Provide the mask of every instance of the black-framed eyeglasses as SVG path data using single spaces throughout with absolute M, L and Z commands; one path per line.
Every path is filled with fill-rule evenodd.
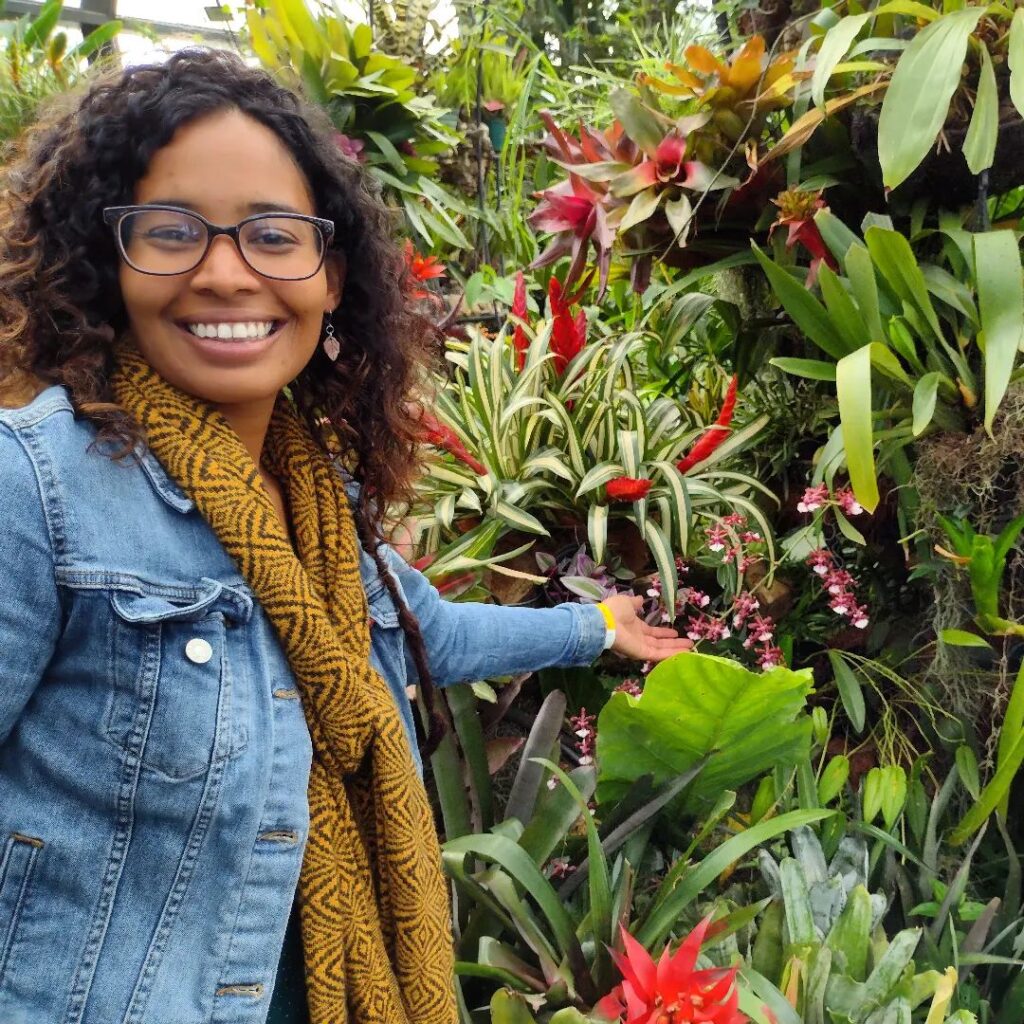
M 316 274 L 322 266 L 335 229 L 332 220 L 301 214 L 279 212 L 253 214 L 230 226 L 213 224 L 195 212 L 173 206 L 153 204 L 109 207 L 103 209 L 103 220 L 112 227 L 121 256 L 133 270 L 152 275 L 170 276 L 188 273 L 200 265 L 205 258 L 215 237 L 225 235 L 231 237 L 246 264 L 258 274 L 271 279 L 293 281 L 308 279 Z

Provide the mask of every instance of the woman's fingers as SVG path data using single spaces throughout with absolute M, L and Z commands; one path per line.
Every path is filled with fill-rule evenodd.
M 678 631 L 671 627 L 667 627 L 651 626 L 644 623 L 643 631 L 647 636 L 661 638 L 679 636 Z

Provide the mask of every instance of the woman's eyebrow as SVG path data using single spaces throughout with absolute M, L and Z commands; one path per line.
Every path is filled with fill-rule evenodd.
M 287 203 L 259 202 L 247 203 L 244 208 L 249 214 L 277 212 L 305 215 L 303 211 Z M 171 197 L 169 198 L 160 198 L 149 200 L 145 205 L 172 206 L 197 212 L 201 212 L 195 204 L 180 198 Z

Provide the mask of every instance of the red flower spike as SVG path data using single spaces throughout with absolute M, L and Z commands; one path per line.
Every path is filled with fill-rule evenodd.
M 612 501 L 623 501 L 628 502 L 642 500 L 651 489 L 652 481 L 647 478 L 633 478 L 626 476 L 618 476 L 607 483 L 606 488 L 607 498 Z
M 583 310 L 579 310 L 574 317 L 570 311 L 570 305 L 557 278 L 551 277 L 549 284 L 549 313 L 553 320 L 550 347 L 555 356 L 554 363 L 556 373 L 561 376 L 568 364 L 582 349 L 586 342 L 587 321 Z
M 424 257 L 415 252 L 412 241 L 407 238 L 404 251 L 406 266 L 409 274 L 414 282 L 421 283 L 426 281 L 445 277 L 446 272 L 442 263 L 434 257 L 430 256 Z M 431 293 L 424 289 L 414 287 L 411 293 L 411 298 L 418 299 L 431 297 Z
M 772 202 L 779 207 L 779 216 L 772 225 L 770 235 L 778 227 L 785 225 L 787 229 L 786 249 L 802 244 L 812 257 L 807 280 L 808 287 L 813 287 L 823 261 L 833 272 L 838 270 L 837 262 L 825 243 L 813 216 L 819 210 L 828 209 L 822 197 L 822 191 L 811 192 L 794 189 L 780 193 Z
M 486 475 L 486 469 L 468 450 L 452 429 L 436 420 L 433 416 L 424 413 L 421 420 L 424 430 L 424 439 L 432 445 L 449 453 L 469 467 L 477 475 Z
M 684 474 L 695 465 L 707 459 L 724 441 L 729 433 L 728 428 L 732 419 L 736 402 L 738 379 L 735 375 L 730 382 L 721 410 L 715 424 L 702 435 L 684 458 L 677 463 L 678 470 Z
M 525 322 L 527 318 L 527 301 L 525 279 L 522 271 L 517 271 L 515 279 L 515 286 L 511 315 Z M 517 369 L 521 371 L 525 364 L 526 355 L 529 345 L 529 341 L 522 326 L 515 324 L 512 341 L 516 356 Z
M 706 917 L 686 939 L 674 955 L 665 946 L 657 966 L 643 947 L 622 928 L 621 933 L 626 955 L 612 951 L 612 957 L 624 980 L 597 1004 L 596 1011 L 607 1018 L 630 1024 L 749 1024 L 749 1018 L 738 1011 L 738 992 L 735 987 L 736 967 L 695 970 L 700 948 L 711 919 Z

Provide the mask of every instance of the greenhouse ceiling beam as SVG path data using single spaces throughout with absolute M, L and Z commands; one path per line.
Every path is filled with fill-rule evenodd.
M 226 29 L 215 26 L 198 26 L 148 19 L 124 18 L 125 28 L 132 29 L 143 25 L 160 35 L 197 35 L 206 39 L 222 41 L 229 41 L 233 38 L 231 33 Z M 104 3 L 108 10 L 96 9 L 96 4 L 92 9 L 64 7 L 61 21 L 78 24 L 84 28 L 93 28 L 111 19 L 109 8 L 113 7 L 113 3 Z M 36 16 L 45 4 L 39 0 L 7 0 L 0 14 L 0 19 L 25 15 Z

